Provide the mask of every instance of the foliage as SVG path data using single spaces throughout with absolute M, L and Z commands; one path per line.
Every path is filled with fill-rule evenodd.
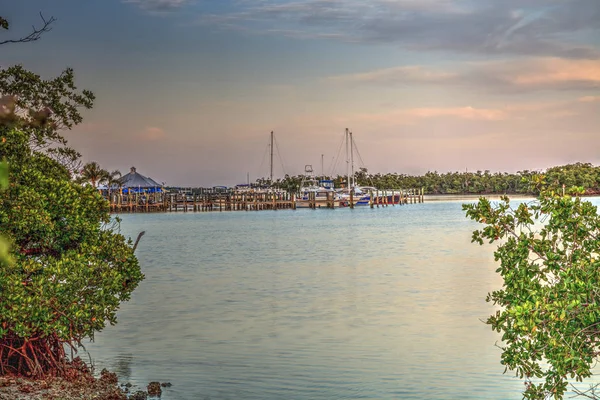
M 15 128 L 6 129 L 1 133 L 7 139 L 0 149 L 12 165 L 19 165 L 10 171 L 10 186 L 0 200 L 0 233 L 12 241 L 12 254 L 16 261 L 13 266 L 3 265 L 0 270 L 0 371 L 5 372 L 12 371 L 37 375 L 60 372 L 60 362 L 64 357 L 63 343 L 76 347 L 84 337 L 93 337 L 94 332 L 104 328 L 106 321 L 114 324 L 116 311 L 122 301 L 128 300 L 132 291 L 143 277 L 131 246 L 123 236 L 102 227 L 109 222 L 108 203 L 91 187 L 82 186 L 70 180 L 68 170 L 46 155 L 31 151 L 27 144 L 27 135 Z
M 5 264 L 12 264 L 13 262 L 12 258 L 9 253 L 9 245 L 4 237 L 0 237 L 0 265 Z M 4 190 L 8 185 L 8 164 L 5 162 L 0 162 L 0 190 Z
M 524 170 L 516 173 L 506 173 L 485 171 L 467 172 L 450 172 L 446 173 L 428 172 L 420 176 L 394 173 L 382 174 L 370 174 L 366 168 L 361 168 L 353 174 L 356 185 L 365 186 L 372 186 L 382 189 L 418 189 L 423 188 L 426 194 L 517 194 L 536 195 L 540 193 L 536 187 L 529 184 L 533 179 L 538 179 L 543 175 L 548 183 L 547 187 L 553 187 L 558 191 L 565 187 L 579 186 L 584 188 L 587 194 L 600 194 L 600 168 L 588 163 L 577 163 L 549 168 L 545 172 Z M 297 190 L 302 180 L 302 175 L 294 176 L 287 175 L 282 179 L 278 179 L 271 183 L 275 187 L 292 191 Z M 325 176 L 321 178 L 333 180 L 336 187 L 342 187 L 348 179 L 344 176 Z M 261 178 L 256 181 L 258 186 L 270 185 L 269 179 Z
M 84 338 L 91 338 L 108 323 L 116 323 L 116 312 L 122 301 L 126 301 L 143 277 L 131 243 L 110 225 L 109 205 L 92 186 L 83 186 L 71 179 L 78 154 L 68 146 L 59 129 L 68 128 L 81 122 L 80 107 L 90 108 L 94 97 L 90 91 L 76 92 L 73 71 L 69 69 L 55 79 L 45 80 L 19 66 L 0 70 L 0 158 L 9 163 L 8 188 L 0 193 L 0 235 L 10 243 L 9 255 L 14 259 L 14 263 L 0 263 L 0 374 L 13 373 L 40 377 L 51 374 L 63 374 L 66 360 L 65 348 L 76 350 Z
M 61 129 L 69 129 L 83 121 L 79 108 L 91 108 L 95 97 L 90 91 L 84 90 L 79 94 L 74 83 L 74 73 L 72 69 L 67 69 L 59 76 L 50 80 L 44 80 L 38 75 L 25 69 L 20 64 L 0 70 L 0 124 L 18 127 L 28 135 L 28 139 L 32 148 L 39 151 L 44 151 L 69 169 L 72 174 L 80 168 L 79 160 L 80 154 L 68 146 L 66 140 L 61 133 Z
M 524 397 L 528 399 L 563 398 L 570 378 L 580 381 L 592 375 L 591 369 L 600 352 L 600 219 L 595 206 L 579 197 L 583 188 L 572 188 L 569 192 L 578 196 L 558 194 L 552 187 L 545 187 L 541 192 L 537 201 L 512 207 L 507 196 L 495 207 L 484 197 L 478 203 L 462 205 L 468 217 L 485 225 L 483 229 L 474 231 L 472 241 L 481 244 L 485 241 L 500 243 L 494 254 L 500 265 L 496 271 L 505 279 L 503 288 L 489 294 L 487 300 L 501 308 L 486 321 L 492 328 L 502 334 L 502 364 L 522 378 L 527 378 Z M 543 187 L 543 176 L 533 182 L 539 187 Z M 541 377 L 538 384 L 530 380 Z
M 116 186 L 117 187 L 121 187 L 123 186 L 125 181 L 123 178 L 122 173 L 118 170 L 113 170 L 112 172 L 108 173 L 107 182 L 106 182 L 109 189 Z
M 111 177 L 108 171 L 101 168 L 97 162 L 93 161 L 85 164 L 80 172 L 80 177 L 76 180 L 81 183 L 91 182 L 92 186 L 95 188 L 100 184 L 108 182 Z

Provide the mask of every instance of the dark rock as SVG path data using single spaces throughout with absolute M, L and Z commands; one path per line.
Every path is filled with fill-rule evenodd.
M 170 387 L 173 385 L 169 382 L 163 382 L 165 383 L 161 383 L 161 387 Z
M 161 396 L 162 392 L 161 386 L 159 382 L 150 382 L 147 387 L 147 391 L 150 396 Z
M 130 400 L 147 400 L 147 393 L 143 391 L 138 391 L 130 396 L 129 399 Z
M 107 370 L 108 369 L 104 369 L 101 371 L 101 375 L 100 380 L 103 382 L 110 384 L 114 384 L 118 383 L 118 378 L 116 374 L 117 373 L 112 373 Z

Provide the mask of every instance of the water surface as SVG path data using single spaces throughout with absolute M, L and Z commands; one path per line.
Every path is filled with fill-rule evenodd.
M 482 322 L 494 310 L 485 300 L 487 292 L 500 288 L 502 279 L 494 273 L 493 246 L 470 244 L 471 231 L 478 226 L 464 217 L 460 200 L 370 209 L 366 207 L 357 209 L 153 214 L 122 215 L 122 233 L 135 237 L 139 231 L 146 231 L 137 251 L 146 278 L 118 314 L 119 323 L 97 335 L 95 343 L 87 345 L 98 370 L 106 367 L 118 373 L 121 379 L 143 387 L 152 380 L 172 382 L 173 386 L 162 395 L 164 400 L 211 399 L 518 399 L 524 384 L 510 374 L 503 375 L 499 349 L 493 345 L 500 337 Z

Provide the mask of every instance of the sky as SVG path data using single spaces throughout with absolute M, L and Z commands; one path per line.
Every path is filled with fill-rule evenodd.
M 130 167 L 167 185 L 190 186 L 234 185 L 269 175 L 268 146 L 272 130 L 275 138 L 274 178 L 303 173 L 306 164 L 311 164 L 316 173 L 345 174 L 344 130 L 351 130 L 360 156 L 356 155 L 356 167 L 365 167 L 372 173 L 422 174 L 428 171 L 502 171 L 537 170 L 572 162 L 600 162 L 600 1 L 596 0 L 77 0 L 21 0 L 3 5 L 1 13 L 11 24 L 10 33 L 0 32 L 0 39 L 22 36 L 40 22 L 39 13 L 57 18 L 52 30 L 36 43 L 3 46 L 0 52 L 0 67 L 20 64 L 48 79 L 73 66 L 78 88 L 92 90 L 97 98 L 93 109 L 83 111 L 84 122 L 64 134 L 86 161 L 98 161 L 105 169 L 128 172 Z

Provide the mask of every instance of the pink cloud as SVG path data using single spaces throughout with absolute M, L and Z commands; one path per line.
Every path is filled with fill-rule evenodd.
M 453 120 L 457 121 L 464 120 L 487 122 L 502 121 L 520 121 L 529 120 L 533 121 L 541 119 L 548 120 L 556 120 L 586 113 L 583 103 L 600 101 L 600 96 L 588 96 L 577 99 L 564 101 L 546 102 L 515 103 L 496 107 L 475 107 L 469 106 L 447 107 L 421 107 L 400 109 L 379 113 L 366 113 L 355 115 L 337 116 L 337 121 L 343 121 L 347 125 L 357 121 L 388 125 L 414 125 L 427 120 L 443 118 L 449 121 Z
M 600 60 L 579 60 L 555 58 L 543 58 L 521 63 L 517 63 L 515 66 L 506 68 L 506 80 L 516 85 L 527 86 L 554 85 L 568 83 L 586 83 L 595 87 L 600 86 Z
M 418 65 L 393 67 L 354 74 L 350 74 L 328 77 L 326 81 L 337 83 L 355 83 L 388 85 L 412 83 L 425 84 L 468 85 L 491 89 L 510 90 L 583 89 L 596 89 L 600 87 L 600 60 L 580 59 L 568 59 L 552 57 L 539 57 L 537 58 L 524 58 L 513 60 L 466 63 L 457 63 L 441 69 L 435 69 L 425 66 Z
M 156 127 L 146 127 L 143 131 L 138 134 L 137 137 L 143 140 L 150 141 L 155 141 L 163 139 L 166 135 L 163 129 Z
M 585 96 L 580 98 L 579 97 L 578 101 L 583 102 L 593 102 L 600 101 L 600 96 Z
M 363 114 L 358 116 L 359 120 L 371 122 L 377 122 L 387 124 L 412 125 L 421 120 L 436 118 L 444 118 L 470 120 L 496 121 L 508 118 L 509 114 L 506 110 L 490 108 L 476 108 L 469 106 L 463 107 L 436 107 L 399 109 L 384 113 Z
M 463 119 L 484 120 L 498 120 L 507 118 L 507 114 L 504 110 L 498 109 L 476 108 L 469 106 L 465 107 L 433 108 L 416 108 L 407 110 L 406 113 L 409 116 L 413 116 L 419 118 L 450 117 Z

